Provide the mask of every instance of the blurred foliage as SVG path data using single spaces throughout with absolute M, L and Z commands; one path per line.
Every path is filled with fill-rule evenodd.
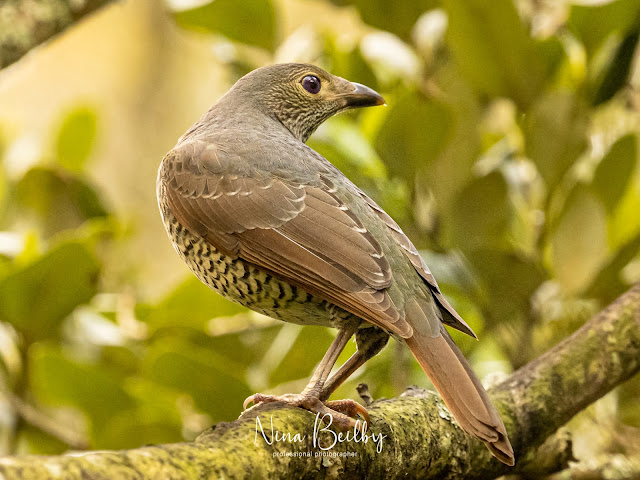
M 273 50 L 276 45 L 276 34 L 277 22 L 271 0 L 216 0 L 190 10 L 181 11 L 175 14 L 175 18 L 178 24 L 187 28 L 225 35 L 230 39 L 263 48 Z
M 315 62 L 334 73 L 379 89 L 389 106 L 336 117 L 322 126 L 309 142 L 370 194 L 399 222 L 425 256 L 446 295 L 481 338 L 481 343 L 453 334 L 480 372 L 512 370 L 535 358 L 583 324 L 593 314 L 640 279 L 640 169 L 638 165 L 639 110 L 637 53 L 640 30 L 640 4 L 635 0 L 617 0 L 593 4 L 565 2 L 560 8 L 533 1 L 427 0 L 393 4 L 377 0 L 325 0 L 327 11 L 335 15 L 350 11 L 359 23 L 345 38 L 340 22 L 330 28 L 305 18 L 300 29 L 286 34 L 284 4 L 269 0 L 217 0 L 170 14 L 184 31 L 197 31 L 214 45 L 225 45 L 226 76 L 230 86 L 242 73 L 275 60 Z M 50 147 L 38 162 L 16 173 L 6 162 L 0 172 L 0 380 L 8 413 L 2 421 L 3 442 L 9 451 L 54 452 L 69 448 L 46 427 L 52 421 L 69 427 L 92 448 L 121 448 L 193 438 L 212 422 L 235 419 L 245 397 L 256 391 L 299 391 L 333 338 L 327 329 L 283 325 L 250 312 L 215 295 L 185 271 L 185 282 L 155 301 L 139 297 L 127 280 L 115 287 L 103 281 L 111 262 L 117 262 L 117 245 L 128 240 L 123 224 L 91 177 L 91 158 L 103 135 L 100 112 L 84 104 L 61 114 Z M 338 390 L 337 395 L 355 398 L 355 384 L 366 381 L 375 397 L 396 395 L 408 384 L 427 382 L 416 363 L 394 343 Z M 620 420 L 640 428 L 637 407 L 639 380 L 619 389 Z M 44 421 L 27 424 L 10 406 L 9 398 L 38 408 Z M 1 137 L 0 155 L 4 155 L 11 140 Z M 340 361 L 355 351 L 351 343 Z

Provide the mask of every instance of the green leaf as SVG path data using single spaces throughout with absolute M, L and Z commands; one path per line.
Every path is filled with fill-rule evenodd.
M 614 300 L 630 287 L 622 278 L 621 275 L 623 268 L 629 264 L 634 258 L 640 254 L 640 233 L 620 248 L 611 256 L 608 259 L 591 283 L 585 290 L 585 297 L 598 298 L 602 300 L 602 304 L 608 304 Z
M 124 374 L 135 374 L 139 366 L 139 356 L 130 346 L 110 345 L 100 345 L 100 362 L 113 368 Z
M 601 74 L 592 88 L 595 89 L 592 101 L 593 105 L 598 105 L 607 101 L 612 98 L 615 94 L 628 84 L 632 63 L 636 57 L 635 53 L 637 48 L 640 35 L 640 31 L 634 31 L 627 35 L 618 46 L 607 67 Z
M 274 7 L 271 0 L 214 0 L 202 6 L 187 10 L 177 12 L 173 15 L 178 24 L 185 28 L 202 31 L 219 33 L 233 40 L 273 51 L 276 46 L 276 17 Z
M 64 167 L 73 171 L 82 171 L 93 148 L 95 141 L 97 129 L 97 118 L 94 110 L 86 107 L 81 107 L 71 112 L 64 120 L 57 137 L 56 146 L 56 157 L 59 164 Z
M 301 379 L 305 379 L 310 376 L 314 368 L 322 358 L 334 338 L 326 327 L 309 327 L 303 328 L 298 332 L 296 329 L 297 336 L 285 355 L 281 360 L 278 365 L 274 367 L 271 373 L 270 380 L 271 385 L 275 385 L 289 381 Z M 294 331 L 292 328 L 288 331 Z
M 508 191 L 506 182 L 500 171 L 495 171 L 485 176 L 478 178 L 468 184 L 458 196 L 453 206 L 451 214 L 453 219 L 450 226 L 453 239 L 451 243 L 464 251 L 479 248 L 495 248 L 508 247 L 507 234 L 512 212 L 508 197 Z
M 212 416 L 212 421 L 227 421 L 236 419 L 242 408 L 242 402 L 252 393 L 246 383 L 237 376 L 238 371 L 231 366 L 229 362 L 217 357 L 213 352 L 195 347 L 185 348 L 178 343 L 154 350 L 146 360 L 144 370 L 146 377 L 159 384 L 179 392 L 190 394 L 198 408 Z
M 8 205 L 7 204 L 6 200 L 8 196 L 8 182 L 3 168 L 0 168 L 0 219 L 4 216 L 4 212 Z M 2 138 L 0 134 L 0 166 L 2 165 L 3 155 L 3 151 Z
M 183 418 L 179 407 L 181 392 L 174 392 L 147 379 L 137 376 L 126 378 L 127 391 L 137 404 L 134 408 L 118 411 L 111 417 L 103 430 L 96 432 L 94 448 L 107 449 L 117 449 L 134 448 L 149 444 L 171 443 L 183 440 L 182 429 L 187 426 L 183 424 Z
M 391 176 L 397 176 L 407 180 L 413 181 L 416 171 L 421 168 L 426 167 L 433 161 L 446 145 L 450 138 L 453 119 L 448 109 L 445 105 L 432 101 L 428 101 L 423 97 L 415 93 L 406 95 L 398 100 L 393 106 L 380 130 L 375 142 L 376 150 L 385 164 Z
M 87 302 L 95 295 L 100 268 L 97 260 L 84 244 L 72 241 L 57 246 L 35 262 L 4 277 L 0 282 L 0 318 L 10 323 L 31 341 L 48 337 L 56 333 L 60 324 L 77 306 Z
M 618 394 L 617 398 L 618 402 L 618 409 L 620 421 L 636 429 L 640 428 L 640 409 L 637 408 L 637 402 L 640 397 L 640 377 L 636 376 L 623 384 L 617 389 Z
M 535 45 L 540 57 L 544 61 L 547 80 L 556 76 L 557 76 L 564 61 L 568 62 L 567 53 L 560 37 L 554 35 L 540 40 L 536 40 Z
M 90 419 L 94 435 L 104 429 L 112 417 L 122 411 L 133 408 L 135 404 L 133 399 L 125 392 L 122 386 L 122 379 L 114 372 L 96 364 L 82 363 L 67 356 L 61 351 L 59 346 L 40 343 L 32 346 L 29 350 L 29 359 L 30 373 L 29 378 L 31 390 L 41 402 L 54 406 L 70 406 L 78 408 Z
M 32 426 L 27 423 L 18 431 L 18 439 L 17 444 L 22 445 L 26 444 L 29 454 L 44 455 L 59 455 L 69 450 L 69 446 L 57 438 L 37 428 Z
M 543 87 L 544 75 L 544 67 L 536 47 L 526 31 L 519 17 L 512 0 L 443 0 L 442 4 L 449 15 L 449 28 L 447 33 L 450 46 L 464 75 L 475 87 L 481 93 L 492 96 L 504 96 L 512 98 L 524 110 L 535 98 Z
M 486 107 L 466 82 L 455 62 L 451 62 L 438 71 L 438 85 L 446 85 L 446 106 L 449 111 L 449 123 L 447 135 L 447 142 L 437 158 L 425 160 L 430 162 L 417 179 L 422 183 L 421 188 L 416 189 L 416 203 L 421 202 L 425 204 L 435 201 L 435 206 L 443 227 L 443 247 L 454 248 L 453 244 L 446 243 L 448 223 L 456 221 L 452 210 L 465 186 L 477 176 L 473 172 L 478 156 L 482 154 L 481 132 L 478 127 L 486 116 Z M 424 127 L 421 134 L 427 136 L 433 134 Z M 433 195 L 432 199 L 425 198 L 425 194 Z M 413 124 L 409 123 L 407 128 L 414 128 Z M 413 178 L 411 183 L 415 185 L 416 178 Z
M 212 336 L 200 332 L 196 332 L 188 338 L 193 344 L 206 349 L 228 359 L 238 365 L 238 371 L 242 372 L 254 365 L 259 364 L 268 348 L 274 341 L 276 337 L 282 328 L 283 324 L 273 325 L 274 326 L 261 327 L 253 325 L 238 332 L 224 334 Z
M 554 92 L 542 98 L 533 106 L 525 118 L 524 127 L 526 153 L 535 163 L 549 190 L 552 191 L 587 146 L 588 132 L 588 116 L 583 105 L 571 94 L 558 92 Z
M 88 219 L 102 217 L 106 217 L 108 213 L 95 189 L 80 177 L 53 169 L 45 167 L 34 167 L 28 171 L 18 183 L 16 190 L 16 199 L 24 207 L 33 212 L 48 236 L 61 231 L 78 227 Z
M 489 312 L 494 321 L 515 325 L 520 321 L 525 320 L 531 307 L 530 298 L 533 293 L 548 276 L 535 261 L 511 252 L 499 251 L 488 246 L 487 248 L 477 249 L 467 253 L 467 258 L 474 268 L 475 276 L 485 287 L 485 299 L 478 299 L 485 304 L 483 310 Z
M 633 172 L 635 171 L 638 155 L 637 136 L 630 134 L 621 138 L 612 145 L 610 149 L 598 165 L 594 173 L 592 184 L 593 189 L 606 208 L 608 212 L 613 212 L 625 193 L 632 179 Z
M 246 308 L 230 301 L 208 288 L 194 276 L 190 276 L 155 306 L 141 305 L 136 305 L 136 314 L 139 319 L 156 329 L 175 326 L 204 329 L 209 320 L 216 317 L 230 316 L 247 311 Z
M 609 244 L 614 250 L 619 248 L 637 236 L 640 232 L 640 204 L 640 170 L 637 165 L 627 186 L 617 204 L 614 211 L 608 212 L 608 236 Z
M 573 189 L 566 201 L 562 215 L 555 224 L 550 240 L 553 268 L 556 278 L 564 288 L 565 292 L 573 293 L 587 286 L 594 279 L 607 255 L 607 234 L 606 213 L 604 207 L 597 197 L 581 184 Z
M 98 434 L 93 446 L 97 449 L 129 449 L 138 448 L 144 445 L 174 443 L 183 440 L 180 421 L 170 422 L 166 415 L 160 414 L 154 417 L 150 417 L 144 405 L 137 409 L 120 411 L 110 418 L 104 430 Z
M 395 34 L 405 40 L 410 40 L 413 27 L 421 14 L 428 10 L 438 6 L 438 2 L 434 0 L 418 0 L 395 2 L 391 7 L 387 0 L 331 0 L 331 2 L 339 6 L 350 5 L 354 5 L 357 9 L 363 21 L 372 26 Z
M 195 329 L 186 327 L 162 329 L 153 336 L 150 343 L 151 348 L 156 350 L 187 351 L 194 348 L 212 358 L 215 362 L 233 366 L 233 371 L 237 377 L 244 377 L 248 370 L 262 369 L 268 367 L 262 360 L 269 347 L 274 341 L 285 324 L 279 321 L 277 325 L 264 326 L 250 325 L 238 331 L 217 335 L 211 335 L 200 329 Z
M 67 192 L 71 201 L 82 218 L 87 219 L 105 217 L 109 214 L 98 193 L 94 186 L 89 184 L 86 180 L 78 177 L 67 178 Z
M 597 5 L 589 5 L 575 4 L 571 5 L 568 21 L 568 26 L 580 38 L 590 57 L 600 48 L 605 40 L 612 34 L 617 34 L 624 37 L 633 26 L 638 24 L 640 12 L 640 3 L 636 0 L 616 0 L 602 3 Z

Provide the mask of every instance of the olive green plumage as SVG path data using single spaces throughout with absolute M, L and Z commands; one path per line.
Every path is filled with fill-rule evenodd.
M 303 143 L 325 119 L 345 109 L 382 104 L 382 98 L 368 88 L 331 75 L 312 65 L 284 64 L 258 69 L 239 80 L 178 142 L 164 158 L 158 174 L 158 199 L 164 222 L 176 250 L 198 278 L 225 297 L 270 316 L 293 323 L 341 327 L 344 322 L 362 322 L 361 326 L 376 326 L 405 340 L 464 428 L 485 441 L 495 455 L 510 464 L 514 458 L 503 426 L 478 380 L 442 326 L 442 322 L 471 335 L 475 335 L 444 298 L 423 259 L 395 222 L 371 199 L 324 158 Z

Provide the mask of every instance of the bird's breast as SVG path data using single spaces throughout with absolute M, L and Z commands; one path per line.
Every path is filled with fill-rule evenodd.
M 225 255 L 203 238 L 193 234 L 181 224 L 171 212 L 167 204 L 159 197 L 160 208 L 166 231 L 177 253 L 200 281 L 219 294 L 226 298 L 267 316 L 292 323 L 307 325 L 332 326 L 335 321 L 340 319 L 335 317 L 335 310 L 327 301 L 316 296 L 297 286 L 290 284 L 244 260 Z

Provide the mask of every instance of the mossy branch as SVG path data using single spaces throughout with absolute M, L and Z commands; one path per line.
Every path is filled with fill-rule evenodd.
M 112 0 L 0 0 L 0 70 L 18 60 L 32 49 L 57 34 L 63 31 L 79 19 L 111 1 Z
M 542 356 L 513 374 L 489 392 L 503 417 L 516 453 L 516 467 L 510 469 L 491 457 L 483 445 L 462 432 L 437 396 L 421 390 L 410 390 L 398 398 L 375 402 L 370 408 L 371 424 L 368 436 L 337 443 L 331 449 L 323 450 L 333 442 L 335 433 L 320 430 L 314 443 L 314 416 L 308 412 L 272 404 L 253 409 L 235 422 L 218 424 L 201 435 L 195 442 L 146 447 L 125 451 L 93 452 L 46 457 L 36 456 L 11 457 L 0 460 L 0 473 L 4 479 L 84 478 L 101 479 L 166 478 L 177 479 L 232 478 L 462 478 L 470 479 L 491 478 L 510 472 L 549 473 L 563 469 L 571 458 L 571 440 L 567 433 L 558 429 L 577 413 L 609 391 L 635 374 L 640 368 L 640 284 L 635 286 L 573 334 Z
M 593 459 L 573 465 L 569 468 L 547 477 L 546 480 L 636 480 L 640 478 L 640 458 L 617 454 L 602 457 L 601 458 Z

